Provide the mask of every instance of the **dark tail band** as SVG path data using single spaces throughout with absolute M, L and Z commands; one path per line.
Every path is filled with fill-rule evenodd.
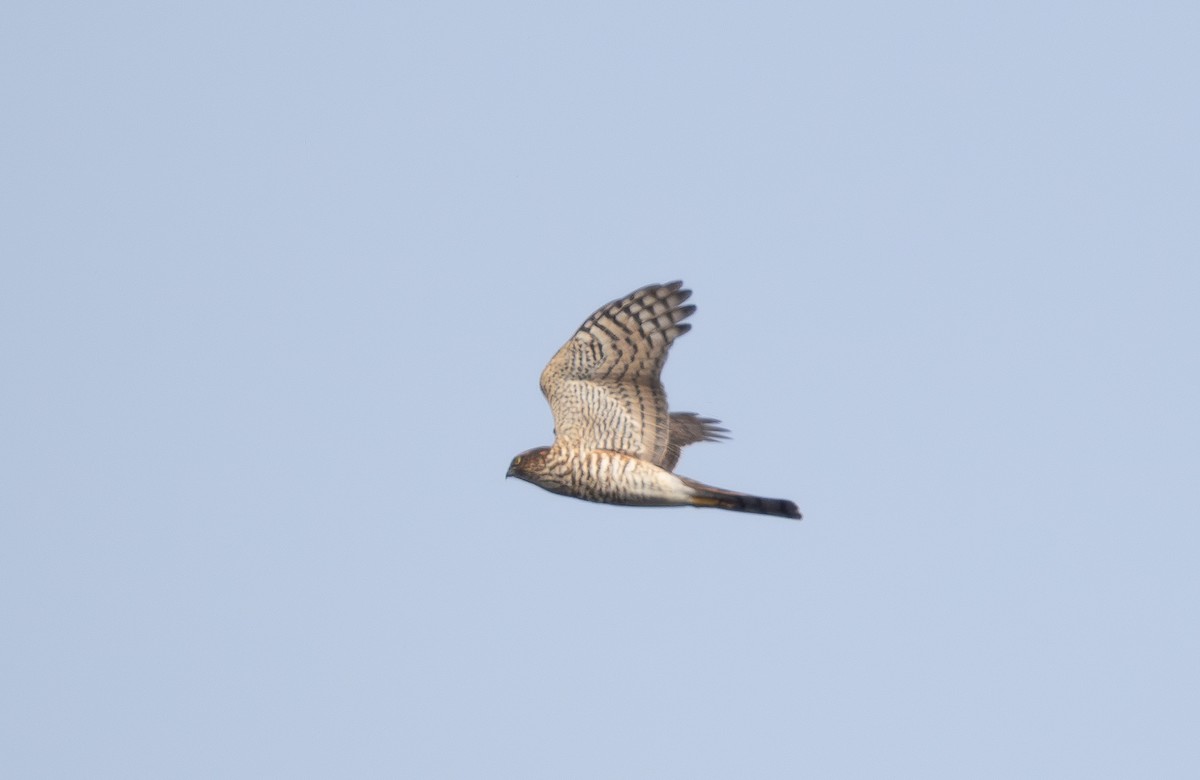
M 800 520 L 801 515 L 796 504 L 789 500 L 761 497 L 724 490 L 686 479 L 686 483 L 697 491 L 692 500 L 692 506 L 711 507 L 735 511 L 784 517 Z

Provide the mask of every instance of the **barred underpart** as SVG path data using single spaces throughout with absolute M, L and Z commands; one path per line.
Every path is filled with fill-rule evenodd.
M 708 486 L 673 474 L 683 447 L 701 441 L 720 441 L 728 436 L 717 420 L 688 412 L 669 413 L 660 375 L 672 343 L 692 326 L 682 321 L 695 312 L 695 305 L 684 305 L 692 293 L 679 281 L 642 288 L 595 311 L 548 363 L 539 382 L 554 415 L 556 438 L 552 447 L 532 450 L 515 458 L 508 473 L 560 494 L 598 502 L 638 506 L 699 506 L 800 518 L 796 505 L 788 500 L 762 498 Z

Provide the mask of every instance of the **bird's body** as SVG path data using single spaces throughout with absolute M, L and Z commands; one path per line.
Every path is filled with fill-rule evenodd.
M 644 506 L 671 506 L 687 504 L 692 493 L 682 478 L 654 464 L 622 453 L 609 450 L 583 450 L 575 448 L 553 446 L 535 450 L 520 456 L 526 469 L 536 465 L 538 478 L 536 484 L 551 492 L 596 502 Z M 540 461 L 532 460 L 537 454 L 542 455 Z
M 703 506 L 800 518 L 800 512 L 791 501 L 764 498 L 714 488 L 672 473 L 684 445 L 725 438 L 716 420 L 689 413 L 670 413 L 659 377 L 671 343 L 691 327 L 683 321 L 696 307 L 682 304 L 691 294 L 679 282 L 645 287 L 596 311 L 555 355 L 542 374 L 540 384 L 554 415 L 556 437 L 553 446 L 536 448 L 515 457 L 507 472 L 555 493 L 596 502 L 636 506 Z

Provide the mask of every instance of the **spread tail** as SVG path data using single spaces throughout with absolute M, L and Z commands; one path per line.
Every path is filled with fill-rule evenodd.
M 800 520 L 801 515 L 796 504 L 790 500 L 760 497 L 712 487 L 685 478 L 684 482 L 695 491 L 691 499 L 691 505 L 699 507 L 711 507 L 736 511 L 785 517 Z

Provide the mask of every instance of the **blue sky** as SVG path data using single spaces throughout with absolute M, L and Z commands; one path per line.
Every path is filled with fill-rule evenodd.
M 831 778 L 1192 777 L 1199 762 L 1200 357 L 1200 105 L 1196 100 L 1200 12 L 1186 3 L 1000 3 L 11 4 L 0 27 L 2 213 L 0 583 L 0 773 L 7 777 L 798 777 Z M 614 508 L 557 497 L 503 476 L 512 454 L 551 441 L 551 418 L 536 384 L 543 364 L 595 307 L 645 284 L 681 278 L 695 291 L 694 330 L 676 344 L 664 375 L 672 407 L 723 419 L 734 440 L 688 448 L 678 471 L 703 482 L 797 501 L 803 523 L 716 511 Z

